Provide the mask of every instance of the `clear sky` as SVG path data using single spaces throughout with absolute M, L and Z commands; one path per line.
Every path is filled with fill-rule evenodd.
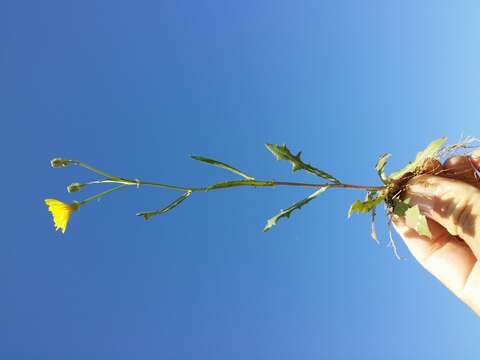
M 67 184 L 96 178 L 80 168 L 51 169 L 48 161 L 55 156 L 78 159 L 126 177 L 198 186 L 235 178 L 233 174 L 192 161 L 187 155 L 198 154 L 231 163 L 260 179 L 317 181 L 313 176 L 291 173 L 287 163 L 275 161 L 263 143 L 287 143 L 294 150 L 303 150 L 304 159 L 350 183 L 378 184 L 373 166 L 379 154 L 393 152 L 389 172 L 398 169 L 430 141 L 444 135 L 455 141 L 463 134 L 480 135 L 479 1 L 264 1 L 260 0 L 150 1 L 3 1 L 0 12 L 0 99 L 2 178 L 0 269 L 0 353 L 4 359 L 354 359 L 478 359 L 479 319 L 417 264 L 397 237 L 402 260 L 397 262 L 389 247 L 384 215 L 378 218 L 379 247 L 369 237 L 369 217 L 346 217 L 350 202 L 365 195 L 353 191 L 331 190 L 265 234 L 260 231 L 269 217 L 310 193 L 302 189 L 240 189 L 196 194 L 174 211 L 146 222 L 134 213 L 161 207 L 178 195 L 175 191 L 131 188 L 85 206 L 73 216 L 65 235 L 55 232 L 43 199 L 50 196 L 66 201 L 81 200 L 100 189 L 92 188 L 73 195 L 64 191 Z

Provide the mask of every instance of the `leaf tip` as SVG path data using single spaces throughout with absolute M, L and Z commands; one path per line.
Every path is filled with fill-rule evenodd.
M 142 217 L 146 220 L 148 220 L 152 217 L 149 213 L 141 212 L 139 213 L 137 213 L 136 216 Z

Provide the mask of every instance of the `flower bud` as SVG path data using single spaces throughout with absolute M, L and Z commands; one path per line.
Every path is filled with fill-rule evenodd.
M 54 168 L 65 167 L 69 165 L 71 161 L 60 158 L 55 158 L 51 160 L 51 166 Z
M 83 185 L 79 183 L 72 183 L 67 187 L 67 191 L 70 193 L 77 192 L 81 190 L 81 188 L 85 185 Z

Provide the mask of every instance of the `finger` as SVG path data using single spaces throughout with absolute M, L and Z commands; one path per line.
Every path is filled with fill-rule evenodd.
M 478 171 L 480 171 L 480 149 L 478 149 L 474 151 L 470 156 L 471 161 L 473 165 L 476 169 L 477 170 L 477 174 L 478 176 Z
M 476 313 L 480 315 L 480 265 L 470 248 L 465 243 L 457 237 L 450 234 L 441 225 L 430 219 L 427 220 L 432 234 L 432 238 L 425 237 L 420 235 L 415 231 L 406 226 L 403 217 L 392 221 L 394 228 L 402 238 L 412 254 L 426 270 L 430 272 L 435 277 L 457 296 L 471 307 Z
M 419 205 L 421 212 L 429 218 L 435 221 L 444 227 L 452 236 L 458 236 L 468 244 L 477 258 L 480 258 L 480 189 L 461 181 L 437 176 L 424 175 L 413 179 L 408 183 L 406 196 L 410 198 L 410 204 L 415 205 Z
M 452 178 L 466 182 L 472 185 L 480 188 L 480 183 L 477 178 L 476 173 L 477 172 L 476 167 L 471 156 L 453 156 L 445 161 L 443 166 L 444 170 L 441 175 L 447 177 Z
M 403 218 L 399 218 L 392 222 L 396 230 L 402 238 L 410 251 L 417 261 L 448 288 L 458 296 L 461 295 L 471 271 L 477 259 L 465 242 L 447 232 L 445 228 L 433 220 L 428 220 L 429 227 L 432 234 L 432 238 L 420 235 L 414 230 L 407 226 Z
M 437 159 L 431 158 L 427 158 L 425 162 L 423 163 L 422 168 L 422 174 L 436 175 L 440 174 L 444 172 L 442 164 Z

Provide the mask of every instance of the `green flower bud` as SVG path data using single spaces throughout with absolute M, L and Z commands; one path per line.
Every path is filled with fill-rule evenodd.
M 70 193 L 77 192 L 81 190 L 81 188 L 85 185 L 83 185 L 79 183 L 72 183 L 67 187 L 67 191 Z
M 51 166 L 54 168 L 65 167 L 69 165 L 71 161 L 60 158 L 55 158 L 51 160 Z

